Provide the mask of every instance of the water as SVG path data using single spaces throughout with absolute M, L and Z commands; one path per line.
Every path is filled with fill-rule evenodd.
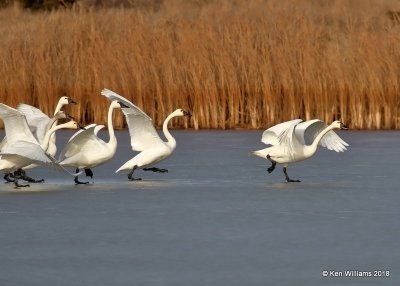
M 32 170 L 29 174 L 37 178 L 46 178 L 46 183 L 33 185 L 28 189 L 14 190 L 11 184 L 0 185 L 0 285 L 202 285 L 400 285 L 400 230 L 399 153 L 400 132 L 340 132 L 341 137 L 351 145 L 348 152 L 339 154 L 321 149 L 309 160 L 289 166 L 288 173 L 293 179 L 302 179 L 301 183 L 285 183 L 281 166 L 271 174 L 265 172 L 270 163 L 257 157 L 249 156 L 247 152 L 264 147 L 260 141 L 261 131 L 173 131 L 178 143 L 177 149 L 172 157 L 156 166 L 170 170 L 166 174 L 138 171 L 136 176 L 144 178 L 139 182 L 127 182 L 126 173 L 114 174 L 116 169 L 133 156 L 127 132 L 116 132 L 119 141 L 118 154 L 111 162 L 94 169 L 94 185 L 74 186 L 72 178 L 62 173 L 45 169 Z M 390 271 L 390 277 L 322 277 L 322 270 Z M 61 132 L 58 138 L 59 147 L 70 136 L 72 132 Z

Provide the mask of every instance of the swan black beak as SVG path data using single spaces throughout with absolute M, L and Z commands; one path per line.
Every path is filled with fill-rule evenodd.
M 119 101 L 117 102 L 119 103 L 121 108 L 128 108 L 130 107 L 125 104 Z
M 340 129 L 347 130 L 349 129 L 345 124 L 341 123 L 340 128 Z
M 82 126 L 82 125 L 78 123 L 78 128 L 82 130 L 86 130 L 86 128 Z
M 76 104 L 76 102 L 70 98 L 68 98 L 68 104 L 72 105 Z
M 187 116 L 190 117 L 193 115 L 189 112 L 185 111 L 183 111 L 183 116 Z

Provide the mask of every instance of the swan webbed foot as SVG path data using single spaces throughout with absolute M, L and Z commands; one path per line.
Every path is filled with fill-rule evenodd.
M 42 183 L 46 180 L 43 179 L 37 180 L 28 176 L 21 176 L 21 180 L 22 179 L 28 182 L 33 183 Z
M 83 182 L 79 181 L 77 177 L 76 176 L 74 180 L 76 185 L 82 184 L 86 184 L 85 185 L 90 183 L 88 182 Z
M 11 178 L 14 178 L 14 175 L 11 173 L 6 173 L 3 178 L 5 179 L 3 180 L 7 181 L 4 183 L 12 183 L 16 180 L 13 179 L 9 179 Z
M 27 177 L 25 172 L 22 172 L 21 176 L 20 177 L 21 179 L 31 183 L 42 183 L 46 180 L 43 179 L 37 180 L 28 176 Z
M 75 176 L 74 180 L 75 184 L 76 185 L 83 184 L 87 185 L 85 184 L 89 184 L 89 182 L 83 182 L 79 181 L 78 176 Z M 77 168 L 76 171 L 76 173 L 79 173 L 79 168 Z M 86 172 L 86 168 L 85 171 L 86 175 L 87 174 Z
M 18 182 L 18 178 L 15 177 L 14 182 L 15 187 L 13 188 L 18 189 L 22 187 L 27 187 L 31 186 L 28 184 L 19 184 Z
M 155 168 L 157 167 L 153 167 L 149 168 L 143 168 L 144 171 L 150 171 L 162 173 L 167 173 L 168 171 L 167 169 Z
M 289 182 L 301 182 L 300 180 L 296 180 L 290 179 L 287 173 L 287 168 L 285 167 L 283 167 L 283 171 L 285 175 L 286 181 Z
M 141 178 L 134 178 L 131 176 L 130 178 L 128 175 L 128 180 L 131 181 L 140 181 L 143 179 Z
M 14 177 L 18 177 L 18 179 L 21 179 L 28 182 L 33 183 L 43 183 L 44 181 L 44 179 L 37 180 L 26 175 L 26 174 L 25 170 L 19 169 L 14 172 Z

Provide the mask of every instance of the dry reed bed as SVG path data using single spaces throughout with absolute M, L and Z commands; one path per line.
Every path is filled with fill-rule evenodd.
M 107 87 L 127 97 L 149 114 L 159 127 L 167 115 L 178 107 L 191 110 L 194 115 L 190 122 L 181 119 L 174 121 L 174 126 L 200 128 L 263 128 L 282 121 L 300 117 L 304 119 L 318 118 L 327 121 L 340 118 L 354 129 L 391 129 L 400 127 L 399 99 L 400 85 L 400 26 L 390 21 L 385 13 L 392 5 L 391 1 L 325 1 L 321 0 L 307 1 L 254 0 L 250 1 L 188 1 L 170 0 L 158 10 L 128 9 L 77 9 L 47 13 L 33 14 L 15 8 L 0 11 L 0 32 L 2 36 L 0 48 L 0 101 L 15 107 L 20 102 L 31 103 L 51 115 L 59 97 L 67 94 L 80 104 L 67 110 L 79 120 L 86 123 L 105 123 L 108 103 L 99 93 L 102 88 Z M 114 122 L 117 127 L 124 127 L 123 116 L 117 115 Z

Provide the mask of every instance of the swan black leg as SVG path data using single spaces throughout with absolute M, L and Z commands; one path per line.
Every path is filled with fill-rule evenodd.
M 21 174 L 19 170 L 18 170 L 14 172 L 13 177 L 14 175 L 14 180 L 15 188 L 25 187 L 29 187 L 31 185 L 27 184 L 23 185 L 18 183 L 18 180 L 21 179 Z
M 267 155 L 266 158 L 273 164 L 267 169 L 268 173 L 269 173 L 273 172 L 275 168 L 276 164 L 276 162 L 272 160 L 270 155 Z
M 133 174 L 134 172 L 138 167 L 136 164 L 132 169 L 128 175 L 128 179 L 131 181 L 141 180 L 141 178 L 133 178 Z
M 20 174 L 20 178 L 31 183 L 43 183 L 44 181 L 44 179 L 37 180 L 28 176 L 27 176 L 25 171 L 21 169 L 18 170 Z
M 91 169 L 89 168 L 85 168 L 87 169 L 84 169 L 86 176 L 93 178 L 93 173 Z
M 14 178 L 13 174 L 11 173 L 6 173 L 3 178 L 5 178 L 3 179 L 7 182 L 5 183 L 9 183 L 14 182 L 14 179 L 10 179 L 10 178 Z
M 285 167 L 283 167 L 283 171 L 285 175 L 286 181 L 289 182 L 302 182 L 299 180 L 294 180 L 290 179 L 287 173 L 287 168 Z
M 166 169 L 162 169 L 154 167 L 150 168 L 143 168 L 144 171 L 152 171 L 154 172 L 165 173 L 169 171 Z
M 76 185 L 81 184 L 89 184 L 89 182 L 82 182 L 78 180 L 78 176 L 75 176 L 74 180 Z M 76 171 L 76 173 L 79 173 L 79 168 L 77 168 Z

